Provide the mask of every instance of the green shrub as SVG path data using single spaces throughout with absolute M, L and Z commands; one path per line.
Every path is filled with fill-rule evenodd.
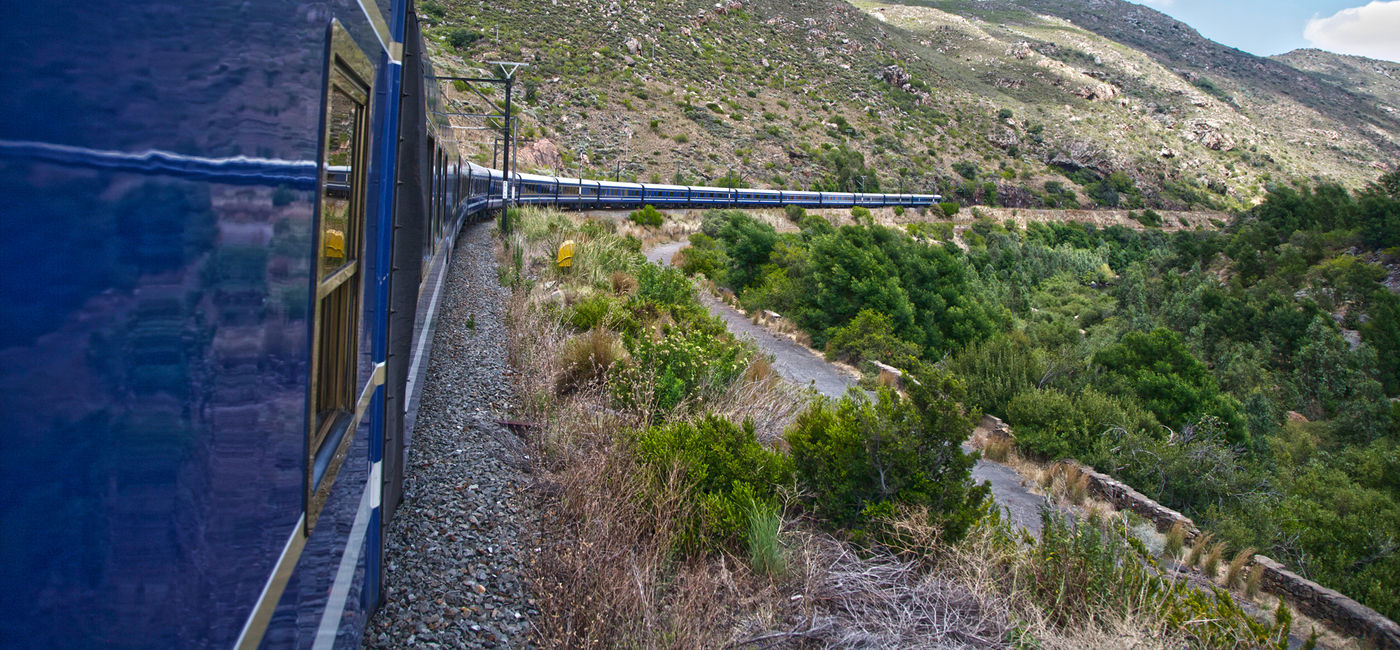
M 645 205 L 642 209 L 634 211 L 629 215 L 629 220 L 639 225 L 646 226 L 660 226 L 664 220 L 664 215 L 653 206 L 649 205 Z
M 765 566 L 776 568 L 782 558 L 771 555 L 776 549 L 776 490 L 792 481 L 791 461 L 783 454 L 767 450 L 756 439 L 752 422 L 745 422 L 742 427 L 714 414 L 708 414 L 693 422 L 681 421 L 655 426 L 640 433 L 637 444 L 639 460 L 651 473 L 658 485 L 664 484 L 676 471 L 695 503 L 688 520 L 680 522 L 682 528 L 678 541 L 679 548 L 692 552 L 704 552 L 738 547 L 746 538 L 766 545 Z M 755 525 L 761 529 L 756 535 L 750 532 Z M 762 539 L 771 527 L 771 539 Z
M 943 213 L 947 217 L 952 217 L 959 213 L 960 206 L 957 202 L 942 202 L 938 204 Z
M 800 224 L 806 216 L 806 212 L 803 207 L 795 205 L 789 205 L 784 208 L 785 217 L 791 222 Z
M 447 43 L 455 49 L 459 50 L 474 43 L 482 37 L 481 34 L 472 31 L 462 27 L 458 27 L 447 30 L 446 35 Z
M 1159 422 L 1173 429 L 1197 422 L 1205 414 L 1220 419 L 1231 442 L 1242 442 L 1247 438 L 1241 406 L 1237 400 L 1221 392 L 1208 367 L 1191 353 L 1180 334 L 1164 328 L 1158 328 L 1149 333 L 1128 332 L 1119 343 L 1104 348 L 1093 356 L 1093 364 L 1105 370 L 1104 385 L 1112 393 L 1137 397 Z
M 886 314 L 870 309 L 863 309 L 850 323 L 832 330 L 825 349 L 826 357 L 830 360 L 854 363 L 871 360 L 878 361 L 903 369 L 913 368 L 921 351 L 919 346 L 904 340 L 895 334 L 891 320 Z
M 893 211 L 894 215 L 898 217 L 903 215 L 905 212 L 905 208 L 902 206 L 894 206 Z
M 851 214 L 854 219 L 859 220 L 867 219 L 871 217 L 871 213 L 869 209 L 861 206 L 855 206 L 851 208 Z
M 952 164 L 953 171 L 968 180 L 973 180 L 978 176 L 979 172 L 978 166 L 974 163 L 970 161 L 959 161 Z
M 689 237 L 690 246 L 682 250 L 683 261 L 680 268 L 687 275 L 702 275 L 717 283 L 723 282 L 725 270 L 729 263 L 729 259 L 724 250 L 716 240 L 702 232 L 696 232 Z
M 588 331 L 596 327 L 608 325 L 609 315 L 617 304 L 616 300 L 605 294 L 598 293 L 590 295 L 577 301 L 567 310 L 564 320 L 573 328 L 578 331 Z
M 1033 346 L 1030 340 L 1024 333 L 1012 332 L 969 344 L 948 359 L 946 367 L 966 383 L 970 404 L 986 412 L 1008 418 L 1006 407 L 1021 392 L 1034 388 L 1046 373 L 1046 366 L 1042 352 Z
M 1128 217 L 1137 221 L 1144 226 L 1154 228 L 1161 227 L 1163 223 L 1163 219 L 1160 214 L 1148 208 L 1141 213 L 1135 213 L 1129 210 Z
M 918 374 L 918 384 L 910 386 L 908 399 L 881 387 L 874 401 L 856 390 L 835 402 L 822 398 L 799 416 L 787 434 L 798 479 L 810 496 L 816 517 L 859 538 L 902 508 L 928 507 L 930 523 L 942 530 L 942 539 L 951 542 L 961 538 L 976 519 L 989 488 L 972 484 L 969 474 L 974 461 L 958 447 L 971 432 L 971 423 L 959 404 L 963 396 L 961 386 L 948 375 L 934 370 Z
M 1035 457 L 1050 459 L 1070 457 L 1089 459 L 1106 432 L 1113 429 L 1142 430 L 1151 417 L 1136 406 L 1088 387 L 1072 397 L 1058 390 L 1031 388 L 1016 395 L 1006 407 L 1006 418 L 1016 431 L 1018 448 Z
M 626 370 L 617 374 L 613 387 L 614 394 L 622 405 L 643 409 L 658 420 L 670 418 L 683 406 L 702 403 L 708 397 L 723 390 L 743 373 L 751 356 L 751 349 L 726 333 L 723 323 L 714 317 L 696 315 L 690 322 L 663 327 L 659 337 L 644 332 L 627 341 L 632 362 Z
M 679 269 L 651 264 L 644 264 L 637 269 L 638 290 L 633 299 L 647 303 L 651 303 L 660 307 L 685 306 L 693 305 L 696 299 L 693 285 Z

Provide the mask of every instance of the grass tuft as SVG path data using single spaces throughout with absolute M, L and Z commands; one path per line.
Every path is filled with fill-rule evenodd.
M 1213 538 L 1213 533 L 1206 533 L 1197 537 L 1192 546 L 1184 564 L 1193 567 L 1199 564 L 1207 546 Z
M 1265 569 L 1263 564 L 1255 564 L 1250 571 L 1245 586 L 1245 595 L 1249 598 L 1257 598 L 1260 592 L 1263 574 Z
M 746 512 L 748 521 L 747 542 L 751 567 L 755 573 L 772 577 L 781 577 L 786 571 L 785 551 L 780 538 L 782 520 L 780 514 L 774 505 L 754 501 L 748 507 Z
M 1223 558 L 1223 553 L 1225 552 L 1226 542 L 1221 541 L 1214 544 L 1205 555 L 1201 568 L 1206 577 L 1213 580 L 1217 578 L 1219 566 Z
M 601 378 L 614 365 L 626 359 L 627 353 L 621 342 L 609 331 L 600 327 L 595 328 L 571 339 L 565 343 L 562 353 L 563 370 L 556 383 L 556 389 L 562 394 L 570 393 Z
M 623 271 L 614 271 L 611 276 L 611 286 L 614 293 L 621 295 L 629 295 L 636 292 L 639 285 L 637 280 L 634 276 Z
M 887 370 L 881 370 L 877 378 L 877 383 L 883 387 L 893 389 L 897 387 L 900 379 L 893 373 Z
M 1225 582 L 1226 587 L 1231 589 L 1238 588 L 1244 576 L 1244 568 L 1250 561 L 1255 553 L 1256 549 L 1251 547 L 1241 550 L 1232 558 L 1227 567 Z
M 984 456 L 990 460 L 1001 463 L 1006 462 L 1014 443 L 1009 438 L 991 438 L 984 443 L 982 451 Z
M 1167 534 L 1164 542 L 1163 553 L 1163 557 L 1174 560 L 1179 559 L 1185 544 L 1186 534 L 1186 530 L 1184 522 L 1178 521 L 1171 526 Z

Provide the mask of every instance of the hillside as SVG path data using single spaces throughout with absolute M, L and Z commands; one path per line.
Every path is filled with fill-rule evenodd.
M 657 181 L 721 183 L 727 175 L 745 185 L 908 191 L 933 189 L 967 203 L 1013 207 L 1238 208 L 1260 201 L 1269 182 L 1324 179 L 1357 187 L 1375 178 L 1400 149 L 1400 119 L 1380 101 L 1394 92 L 1380 81 L 1347 91 L 1355 66 L 1288 67 L 1294 59 L 1265 60 L 1207 41 L 1188 27 L 1150 9 L 1118 1 L 840 2 L 836 0 L 699 2 L 565 0 L 480 4 L 449 1 L 422 4 L 439 67 L 469 73 L 479 62 L 501 58 L 530 62 L 523 78 L 522 169 Z M 491 162 L 491 137 L 461 129 L 478 161 Z M 466 90 L 447 88 L 447 97 L 464 113 L 480 107 Z
M 1357 56 L 1345 55 L 1314 49 L 1300 49 L 1270 58 L 1299 70 L 1313 74 L 1332 84 L 1347 88 L 1354 94 L 1373 102 L 1387 115 L 1400 117 L 1400 64 Z

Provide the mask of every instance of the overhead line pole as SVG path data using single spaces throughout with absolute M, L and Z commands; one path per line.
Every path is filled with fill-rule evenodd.
M 514 120 L 511 114 L 512 94 L 515 71 L 529 64 L 515 62 L 493 61 L 492 64 L 499 66 L 502 72 L 502 78 L 461 77 L 457 76 L 434 76 L 429 78 L 438 81 L 461 81 L 467 83 L 470 89 L 494 109 L 498 110 L 502 115 L 502 149 L 501 170 L 503 178 L 501 199 L 502 203 L 499 228 L 503 236 L 510 233 L 508 211 L 511 194 L 512 169 L 511 151 L 513 142 Z M 469 84 L 484 83 L 503 84 L 505 88 L 505 104 L 503 110 Z

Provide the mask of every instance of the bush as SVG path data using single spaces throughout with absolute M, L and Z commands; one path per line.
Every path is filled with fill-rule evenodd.
M 854 219 L 859 220 L 867 219 L 871 217 L 871 213 L 869 209 L 861 206 L 855 206 L 851 208 L 851 214 Z
M 683 263 L 679 266 L 686 275 L 702 275 L 718 283 L 723 282 L 725 269 L 729 266 L 729 259 L 724 250 L 715 239 L 702 232 L 696 232 L 689 237 L 690 246 L 683 250 Z
M 587 331 L 602 326 L 607 326 L 610 314 L 616 304 L 616 300 L 604 294 L 592 294 L 576 302 L 566 313 L 564 320 L 577 331 Z
M 978 166 L 974 163 L 970 161 L 959 161 L 952 164 L 953 171 L 968 180 L 973 180 L 978 176 L 979 172 Z
M 1130 218 L 1134 219 L 1144 226 L 1154 228 L 1161 227 L 1163 223 L 1163 219 L 1160 214 L 1148 208 L 1141 213 L 1135 213 L 1131 211 L 1127 214 Z
M 1033 389 L 1022 392 L 1012 399 L 1006 410 L 1007 420 L 1015 429 L 1019 448 L 1038 458 L 1051 459 L 1072 457 L 1091 460 L 1106 432 L 1113 430 L 1139 431 L 1150 428 L 1151 416 L 1135 404 L 1108 395 L 1088 387 L 1072 397 L 1056 389 Z
M 659 485 L 669 480 L 675 471 L 695 502 L 688 519 L 680 522 L 682 529 L 678 542 L 681 549 L 692 552 L 703 552 L 737 547 L 746 538 L 766 545 L 761 535 L 750 535 L 751 525 L 772 529 L 772 542 L 776 544 L 776 491 L 793 480 L 791 461 L 785 455 L 767 450 L 757 441 L 752 423 L 747 422 L 741 427 L 717 415 L 708 414 L 694 422 L 674 422 L 650 428 L 640 433 L 637 445 L 639 459 Z M 762 559 L 766 566 L 777 568 L 770 545 Z M 751 518 L 756 509 L 760 516 Z
M 1175 428 L 1192 424 L 1205 415 L 1214 416 L 1222 422 L 1231 442 L 1241 442 L 1247 439 L 1241 405 L 1237 400 L 1219 391 L 1217 382 L 1207 366 L 1191 353 L 1180 334 L 1164 328 L 1158 328 L 1149 333 L 1128 332 L 1119 343 L 1107 347 L 1093 356 L 1093 363 L 1105 371 L 1105 384 L 1112 393 L 1137 397 L 1162 425 Z
M 784 208 L 785 215 L 788 220 L 793 223 L 800 224 L 806 216 L 806 212 L 803 207 L 795 205 L 789 205 Z
M 748 365 L 751 354 L 748 346 L 727 335 L 722 322 L 707 316 L 697 316 L 693 321 L 679 325 L 663 326 L 659 337 L 645 332 L 627 342 L 633 363 L 623 372 L 619 373 L 613 387 L 614 394 L 624 405 L 642 408 L 657 419 L 665 419 L 674 415 L 679 408 L 689 403 L 700 403 L 710 395 L 721 391 L 741 375 Z
M 628 217 L 631 221 L 639 225 L 653 227 L 662 225 L 665 217 L 653 206 L 649 205 L 645 205 L 642 209 L 634 211 Z
M 472 44 L 481 38 L 481 34 L 472 31 L 462 27 L 456 27 L 446 31 L 447 43 L 455 49 L 459 50 Z
M 942 202 L 938 204 L 943 213 L 947 217 L 952 217 L 959 213 L 960 207 L 958 203 L 954 202 Z
M 831 360 L 855 363 L 862 361 L 879 361 L 903 369 L 913 368 L 921 351 L 919 346 L 904 340 L 895 334 L 891 320 L 886 314 L 870 309 L 863 309 L 847 325 L 833 329 L 825 349 L 826 357 Z
M 678 269 L 651 264 L 644 264 L 637 268 L 637 291 L 634 295 L 634 300 L 653 304 L 659 307 L 690 306 L 695 302 L 695 290 L 688 278 Z
M 964 454 L 959 446 L 968 436 L 973 425 L 959 404 L 963 396 L 961 386 L 948 375 L 934 370 L 918 374 L 918 384 L 910 386 L 908 400 L 884 388 L 877 390 L 875 401 L 854 390 L 836 402 L 822 398 L 799 416 L 787 434 L 797 478 L 810 496 L 816 517 L 861 539 L 867 530 L 903 509 L 928 508 L 929 524 L 939 527 L 946 542 L 958 541 L 976 519 L 989 488 L 973 485 L 969 475 L 974 459 Z

